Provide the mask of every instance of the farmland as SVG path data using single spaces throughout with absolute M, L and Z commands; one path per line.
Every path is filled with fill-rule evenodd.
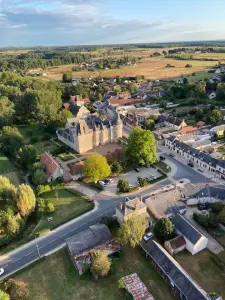
M 84 70 L 85 71 L 73 72 L 73 77 L 92 77 L 101 76 L 105 77 L 126 76 L 130 76 L 143 75 L 147 78 L 152 79 L 161 79 L 178 77 L 182 75 L 194 73 L 204 71 L 211 68 L 215 65 L 215 62 L 205 61 L 186 60 L 184 61 L 161 57 L 153 58 L 149 57 L 141 60 L 137 65 L 133 66 L 124 66 L 119 69 L 105 70 L 98 70 L 93 72 Z M 61 80 L 63 73 L 71 70 L 74 65 L 65 65 L 57 67 L 46 69 L 47 76 L 46 79 L 55 80 Z M 185 64 L 191 64 L 193 68 L 185 68 Z M 171 68 L 166 67 L 167 63 L 175 66 Z M 132 55 L 134 53 L 129 53 Z

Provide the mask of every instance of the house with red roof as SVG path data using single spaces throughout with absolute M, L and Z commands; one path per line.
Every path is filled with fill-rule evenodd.
M 47 174 L 47 181 L 50 182 L 58 178 L 63 176 L 63 170 L 60 165 L 54 158 L 50 153 L 46 152 L 44 153 L 43 153 L 40 159 L 41 163 L 44 165 L 46 174 Z

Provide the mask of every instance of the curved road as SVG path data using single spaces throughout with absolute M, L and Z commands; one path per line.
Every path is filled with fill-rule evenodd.
M 102 199 L 103 195 L 98 194 L 95 201 L 96 205 L 92 211 L 59 227 L 51 232 L 47 235 L 37 239 L 1 256 L 0 257 L 0 268 L 4 268 L 5 272 L 0 278 L 0 280 L 5 278 L 42 257 L 56 251 L 60 248 L 65 246 L 65 240 L 77 233 L 100 221 L 102 216 L 114 216 L 116 205 L 120 202 L 124 201 L 124 197 L 111 198 L 107 199 Z M 191 180 L 191 182 L 195 184 L 205 182 L 205 177 L 192 169 L 166 154 L 164 154 L 167 159 L 170 163 L 172 167 L 172 172 L 168 179 L 162 181 L 149 188 L 144 191 L 135 194 L 133 197 L 142 195 L 144 197 L 158 189 L 162 186 L 167 185 L 174 180 L 178 180 L 182 178 L 187 178 Z

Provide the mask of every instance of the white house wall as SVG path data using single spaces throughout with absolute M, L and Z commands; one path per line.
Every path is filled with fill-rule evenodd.
M 203 236 L 202 236 L 198 242 L 196 242 L 198 243 L 194 245 L 193 252 L 192 254 L 194 255 L 206 248 L 208 243 L 208 238 L 207 238 Z

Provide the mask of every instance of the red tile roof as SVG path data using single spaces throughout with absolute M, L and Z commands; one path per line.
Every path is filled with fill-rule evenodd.
M 70 105 L 70 103 L 63 103 L 63 107 L 67 110 L 69 109 Z
M 117 99 L 109 99 L 108 101 L 110 105 L 129 105 L 141 103 L 144 103 L 144 99 L 132 99 L 134 98 L 126 99 L 121 99 L 115 98 Z
M 190 126 L 186 126 L 182 128 L 181 131 L 182 133 L 186 134 L 194 132 L 198 130 L 196 127 Z
M 70 171 L 71 175 L 83 174 L 81 173 L 83 173 L 84 161 L 81 161 L 77 162 L 74 164 L 72 164 L 68 167 L 70 167 Z
M 146 287 L 140 279 L 136 273 L 129 275 L 122 278 L 122 279 L 125 284 L 127 290 L 133 295 L 133 299 L 136 300 L 144 300 L 142 299 L 149 300 L 154 300 L 154 298 L 149 292 Z
M 172 249 L 174 249 L 174 250 L 179 248 L 187 244 L 186 243 L 186 242 L 183 236 L 179 236 L 167 242 L 171 243 L 170 244 Z
M 54 173 L 59 166 L 58 162 L 47 152 L 46 151 L 43 155 L 42 153 L 41 160 L 40 158 L 41 163 L 45 166 L 48 177 L 49 177 L 54 174 Z
M 197 124 L 198 127 L 201 127 L 205 125 L 205 122 L 202 121 L 198 121 Z
M 128 92 L 122 92 L 119 94 L 119 98 L 123 99 L 126 98 L 130 97 L 132 95 Z

